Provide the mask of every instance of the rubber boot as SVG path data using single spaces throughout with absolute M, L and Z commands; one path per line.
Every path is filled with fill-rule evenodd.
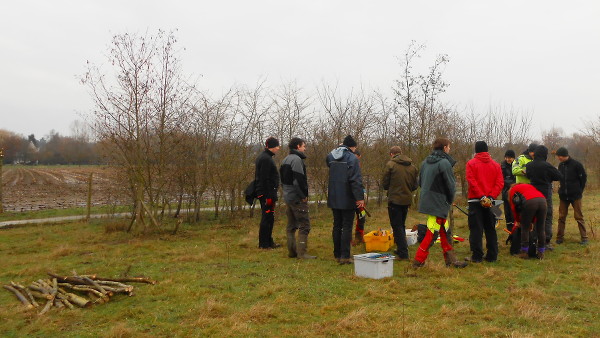
M 287 240 L 288 256 L 289 258 L 293 258 L 297 257 L 297 250 L 296 241 L 295 230 L 292 232 L 287 232 Z
M 307 249 L 307 239 L 308 235 L 299 233 L 298 235 L 297 250 L 297 258 L 300 259 L 315 259 L 318 257 L 309 255 L 306 253 Z
M 446 266 L 449 267 L 463 268 L 469 265 L 468 264 L 468 263 L 463 261 L 459 261 L 456 257 L 454 250 L 449 250 L 451 251 L 447 251 L 444 255 Z

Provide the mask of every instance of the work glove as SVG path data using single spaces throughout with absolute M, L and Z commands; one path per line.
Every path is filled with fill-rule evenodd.
M 358 214 L 358 218 L 362 219 L 366 217 L 366 212 L 364 207 L 359 207 L 358 209 L 357 207 Z
M 482 196 L 480 200 L 480 205 L 485 208 L 489 208 L 492 207 L 493 203 L 493 199 L 487 196 Z

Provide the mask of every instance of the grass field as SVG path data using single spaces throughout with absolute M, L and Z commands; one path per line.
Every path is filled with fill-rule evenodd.
M 0 293 L 0 333 L 4 336 L 96 336 L 119 337 L 160 336 L 465 336 L 600 336 L 600 301 L 599 242 L 593 238 L 585 248 L 578 244 L 578 234 L 571 214 L 568 220 L 566 241 L 543 260 L 522 260 L 509 256 L 504 233 L 499 229 L 501 255 L 498 262 L 471 265 L 464 269 L 451 269 L 444 266 L 440 247 L 433 247 L 426 267 L 413 271 L 407 262 L 394 262 L 394 277 L 378 280 L 354 277 L 352 265 L 338 266 L 332 256 L 330 211 L 323 207 L 312 211 L 313 229 L 309 238 L 310 253 L 319 255 L 319 260 L 303 261 L 287 258 L 284 248 L 267 251 L 257 249 L 258 219 L 206 220 L 197 225 L 184 225 L 177 235 L 163 234 L 138 237 L 116 230 L 124 221 L 104 221 L 23 227 L 0 230 L 0 281 L 4 284 L 11 281 L 26 283 L 45 277 L 47 270 L 69 275 L 73 270 L 80 274 L 95 273 L 106 276 L 118 276 L 128 269 L 131 276 L 144 275 L 160 281 L 157 285 L 136 284 L 136 293 L 134 297 L 120 296 L 108 303 L 87 309 L 53 310 L 44 316 L 25 310 L 13 295 L 3 289 Z M 367 229 L 389 228 L 386 209 L 371 206 L 373 217 L 367 220 Z M 599 224 L 595 211 L 600 202 L 600 195 L 584 199 L 584 213 L 593 227 Z M 283 244 L 285 237 L 285 215 L 282 208 L 276 216 L 275 239 Z M 456 234 L 468 237 L 465 217 L 456 212 Z M 467 256 L 469 249 L 467 241 L 456 246 L 459 258 Z M 422 218 L 412 210 L 406 223 L 412 225 Z M 417 246 L 410 246 L 410 251 L 413 256 Z M 353 254 L 365 252 L 354 247 Z

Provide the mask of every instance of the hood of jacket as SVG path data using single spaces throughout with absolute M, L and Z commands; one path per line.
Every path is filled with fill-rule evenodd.
M 436 163 L 444 159 L 447 159 L 450 163 L 452 167 L 456 164 L 456 160 L 455 160 L 448 154 L 442 150 L 434 150 L 426 159 L 426 163 L 432 164 Z
M 408 156 L 401 154 L 396 154 L 396 155 L 392 157 L 391 161 L 392 161 L 401 165 L 408 166 L 412 164 L 412 160 Z
M 486 163 L 491 161 L 492 159 L 489 153 L 490 152 L 479 152 L 481 153 L 476 153 L 474 157 L 482 162 Z
M 534 161 L 545 161 L 547 160 L 548 152 L 548 148 L 542 145 L 541 145 L 537 147 L 534 153 Z
M 345 146 L 339 146 L 339 147 L 331 151 L 331 154 L 335 161 L 336 160 L 340 160 L 344 155 L 344 154 L 346 151 L 351 152 L 349 148 Z

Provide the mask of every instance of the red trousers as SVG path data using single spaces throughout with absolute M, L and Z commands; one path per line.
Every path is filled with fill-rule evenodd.
M 421 263 L 424 263 L 428 256 L 429 252 L 429 248 L 434 244 L 436 239 L 433 233 L 428 229 L 425 236 L 418 249 L 416 254 L 415 259 Z M 437 222 L 441 225 L 440 228 L 439 234 L 441 242 L 441 246 L 444 254 L 444 259 L 446 256 L 446 252 L 453 250 L 452 246 L 449 244 L 444 224 L 447 220 L 442 218 L 437 218 Z

